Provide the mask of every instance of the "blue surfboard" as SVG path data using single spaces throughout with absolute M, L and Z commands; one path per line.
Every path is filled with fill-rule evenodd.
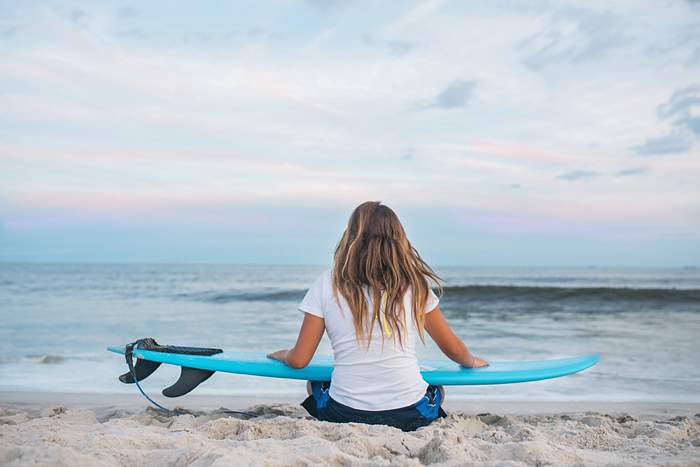
M 427 383 L 437 385 L 487 385 L 517 383 L 549 379 L 577 373 L 599 363 L 600 354 L 592 354 L 583 356 L 550 360 L 494 361 L 487 368 L 465 368 L 448 360 L 419 360 L 421 374 Z M 133 354 L 137 361 L 156 362 L 155 367 L 162 363 L 183 367 L 183 376 L 186 368 L 200 370 L 203 378 L 208 373 L 204 379 L 216 371 L 238 374 L 268 377 L 318 381 L 330 381 L 333 368 L 332 358 L 328 356 L 315 356 L 307 367 L 300 369 L 294 369 L 281 362 L 267 358 L 263 352 L 226 351 L 207 356 L 148 350 L 135 348 Z M 124 346 L 110 346 L 107 350 L 124 355 L 125 350 Z M 153 369 L 145 375 L 152 373 Z M 140 380 L 144 378 L 136 376 Z

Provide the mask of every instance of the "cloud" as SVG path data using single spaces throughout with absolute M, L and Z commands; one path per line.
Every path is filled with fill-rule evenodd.
M 610 12 L 600 12 L 578 7 L 560 8 L 552 13 L 543 29 L 520 42 L 517 47 L 524 55 L 523 63 L 531 70 L 538 71 L 552 64 L 561 63 L 577 63 L 598 58 L 613 48 L 619 47 L 628 41 L 621 33 L 617 20 Z
M 387 45 L 391 54 L 393 55 L 400 56 L 406 55 L 416 48 L 417 44 L 414 42 L 399 40 L 387 41 Z
M 121 7 L 117 10 L 117 15 L 119 18 L 126 19 L 130 19 L 136 17 L 140 15 L 140 11 L 131 6 L 126 5 Z
M 319 10 L 323 11 L 327 11 L 339 8 L 343 8 L 347 6 L 348 2 L 341 0 L 307 0 L 307 4 Z
M 656 37 L 651 45 L 647 46 L 645 51 L 647 58 L 651 59 L 650 64 L 667 64 L 682 65 L 687 68 L 697 64 L 700 59 L 700 30 L 695 23 L 686 24 L 682 23 L 676 23 L 667 25 L 667 32 L 660 34 Z
M 10 39 L 16 36 L 19 29 L 17 25 L 12 25 L 4 27 L 0 27 L 0 38 L 5 39 Z
M 586 170 L 572 170 L 574 171 L 567 172 L 556 177 L 563 180 L 573 181 L 591 178 L 596 177 L 600 174 L 598 172 Z
M 143 29 L 139 28 L 130 28 L 125 30 L 117 32 L 116 34 L 121 37 L 130 38 L 128 39 L 144 40 L 149 38 L 149 34 L 144 31 Z
M 579 163 L 583 164 L 587 162 L 587 158 L 582 156 L 570 153 L 566 151 L 558 151 L 542 147 L 525 144 L 521 142 L 490 140 L 476 140 L 465 147 L 460 146 L 451 148 L 449 145 L 440 144 L 439 149 L 444 150 L 455 150 L 460 149 L 505 159 L 511 164 L 521 164 L 527 166 L 549 166 L 566 162 L 571 163 Z
M 442 6 L 444 0 L 427 0 L 420 2 L 416 2 L 416 5 L 407 10 L 392 23 L 385 28 L 385 31 L 390 34 L 400 34 L 405 32 L 418 25 L 423 30 L 426 24 L 434 18 L 435 14 Z
M 438 94 L 432 106 L 447 109 L 451 109 L 465 107 L 472 97 L 477 82 L 473 80 L 459 80 L 454 81 Z
M 278 40 L 283 38 L 283 36 L 280 32 L 270 29 L 257 26 L 248 29 L 247 33 L 247 37 L 252 39 L 263 40 Z
M 700 116 L 696 116 L 698 117 L 691 117 L 687 119 L 684 121 L 684 125 L 696 135 L 700 136 Z
M 634 176 L 644 174 L 648 172 L 648 168 L 642 167 L 635 167 L 633 168 L 623 169 L 618 171 L 613 174 L 617 177 L 621 177 Z
M 700 46 L 694 49 L 690 56 L 688 60 L 687 65 L 691 66 L 700 63 Z
M 700 138 L 700 84 L 694 84 L 676 90 L 667 101 L 659 105 L 656 113 L 659 120 L 669 122 L 672 128 L 671 132 L 663 136 L 649 138 L 642 144 L 632 148 L 638 155 L 662 155 L 686 152 L 691 149 L 694 139 Z
M 695 84 L 676 90 L 668 100 L 657 108 L 657 116 L 662 120 L 669 120 L 674 127 L 689 129 L 695 136 L 700 136 L 700 84 Z
M 648 138 L 643 144 L 631 148 L 639 155 L 647 156 L 656 155 L 664 155 L 688 152 L 692 145 L 692 141 L 685 134 L 678 132 L 673 132 L 664 136 Z
M 75 10 L 71 10 L 68 14 L 69 19 L 74 22 L 77 23 L 86 18 L 87 14 L 84 10 L 78 9 L 73 9 Z
M 418 44 L 415 42 L 403 40 L 383 40 L 370 34 L 363 34 L 362 39 L 367 45 L 381 47 L 387 49 L 391 55 L 398 56 L 402 56 L 406 55 L 412 51 L 415 50 Z

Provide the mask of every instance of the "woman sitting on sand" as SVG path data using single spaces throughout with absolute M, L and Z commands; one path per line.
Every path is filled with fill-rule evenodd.
M 299 307 L 305 314 L 296 344 L 292 349 L 270 353 L 268 357 L 281 361 L 294 368 L 303 368 L 311 361 L 325 330 L 329 336 L 334 356 L 334 369 L 331 382 L 310 381 L 307 385 L 309 396 L 302 404 L 311 415 L 320 420 L 335 422 L 355 422 L 390 425 L 408 431 L 427 425 L 445 414 L 441 407 L 445 395 L 442 386 L 429 386 L 421 377 L 415 350 L 416 333 L 423 341 L 425 329 L 448 358 L 466 367 L 480 367 L 488 364 L 485 360 L 475 357 L 449 327 L 438 305 L 438 299 L 431 287 L 431 283 L 440 288 L 440 279 L 411 245 L 397 216 L 390 208 L 377 202 L 365 202 L 354 210 L 335 252 L 333 268 L 321 274 L 307 293 Z

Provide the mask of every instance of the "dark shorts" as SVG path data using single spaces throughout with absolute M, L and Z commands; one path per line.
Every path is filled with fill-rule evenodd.
M 312 394 L 300 404 L 307 410 L 309 414 L 319 420 L 339 423 L 350 422 L 356 422 L 368 424 L 381 424 L 395 427 L 405 431 L 412 431 L 420 427 L 429 425 L 433 420 L 447 416 L 441 407 L 442 395 L 437 386 L 428 386 L 424 397 L 414 404 L 402 408 L 379 411 L 368 411 L 351 408 L 336 401 L 329 396 L 330 382 L 311 381 Z

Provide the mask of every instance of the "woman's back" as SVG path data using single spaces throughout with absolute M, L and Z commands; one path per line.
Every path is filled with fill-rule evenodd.
M 299 307 L 300 311 L 324 318 L 326 331 L 330 339 L 334 356 L 334 369 L 329 395 L 336 401 L 356 409 L 373 411 L 394 409 L 416 403 L 425 393 L 427 386 L 420 374 L 415 351 L 416 329 L 412 307 L 413 300 L 410 287 L 404 294 L 402 320 L 405 325 L 405 334 L 400 342 L 392 333 L 383 316 L 383 304 L 380 304 L 380 315 L 370 333 L 370 321 L 366 321 L 364 339 L 358 339 L 351 309 L 343 296 L 335 297 L 333 291 L 333 275 L 330 269 L 321 274 L 307 293 Z M 431 290 L 423 310 L 426 314 L 438 305 L 438 298 Z M 375 307 L 370 289 L 365 287 L 365 298 L 369 311 Z
M 445 415 L 440 407 L 445 391 L 438 386 L 428 386 L 421 377 L 415 351 L 416 335 L 422 339 L 426 330 L 448 357 L 465 366 L 486 365 L 485 361 L 475 358 L 460 339 L 453 333 L 441 312 L 432 285 L 440 288 L 441 280 L 423 260 L 409 241 L 399 219 L 393 211 L 379 202 L 364 202 L 355 209 L 335 250 L 333 268 L 322 273 L 307 293 L 299 307 L 305 314 L 296 344 L 292 349 L 273 352 L 268 357 L 282 361 L 295 368 L 302 368 L 310 362 L 325 332 L 330 337 L 335 360 L 331 383 L 324 381 L 308 381 L 309 396 L 302 404 L 313 418 L 334 422 L 356 422 L 391 425 L 406 430 L 413 430 Z

